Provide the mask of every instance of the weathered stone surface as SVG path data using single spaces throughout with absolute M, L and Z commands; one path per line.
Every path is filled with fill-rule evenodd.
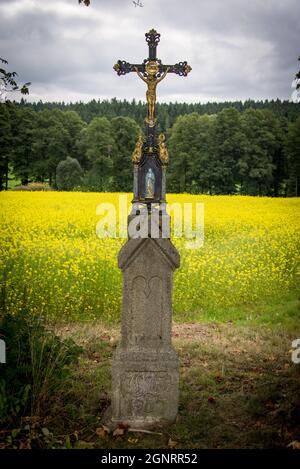
M 171 344 L 172 300 L 172 283 L 173 272 L 179 265 L 180 260 L 178 252 L 168 239 L 129 239 L 120 251 L 118 259 L 119 266 L 123 272 L 123 301 L 121 341 L 113 359 L 112 374 L 112 397 L 111 422 L 127 421 L 130 425 L 143 427 L 157 423 L 174 421 L 177 415 L 178 403 L 178 390 L 179 370 L 178 357 Z

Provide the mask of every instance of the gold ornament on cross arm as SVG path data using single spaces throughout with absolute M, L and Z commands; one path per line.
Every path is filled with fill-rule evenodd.
M 117 62 L 113 67 L 113 68 L 117 73 L 120 69 L 120 66 Z

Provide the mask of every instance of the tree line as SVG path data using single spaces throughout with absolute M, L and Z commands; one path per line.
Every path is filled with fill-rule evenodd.
M 217 194 L 241 194 L 283 196 L 298 196 L 300 191 L 300 104 L 277 101 L 266 102 L 249 102 L 193 104 L 176 103 L 158 104 L 159 131 L 166 131 L 170 156 L 170 166 L 168 172 L 168 191 Z M 23 99 L 20 104 L 8 102 L 0 104 L 0 190 L 8 188 L 11 179 L 18 179 L 23 186 L 33 181 L 47 181 L 52 187 L 64 190 L 77 189 L 95 191 L 132 191 L 132 167 L 130 159 L 138 135 L 144 128 L 143 121 L 146 114 L 145 103 L 113 100 L 109 101 L 92 101 L 88 103 L 27 103 Z
M 172 128 L 169 143 L 169 148 L 171 156 L 169 189 L 182 192 L 218 194 L 236 194 L 279 196 L 299 196 L 300 170 L 300 116 L 294 123 L 289 123 L 283 118 L 277 118 L 270 110 L 261 110 L 250 108 L 242 113 L 233 108 L 228 108 L 215 115 L 207 115 L 201 116 L 195 113 L 179 117 Z
M 295 121 L 300 113 L 300 104 L 285 100 L 286 101 L 277 100 L 264 100 L 256 101 L 252 100 L 240 101 L 213 102 L 203 103 L 156 103 L 156 111 L 158 119 L 158 131 L 165 132 L 172 127 L 175 121 L 179 116 L 196 112 L 201 115 L 207 114 L 209 115 L 218 113 L 224 109 L 232 107 L 242 112 L 250 108 L 257 109 L 267 109 L 273 112 L 276 117 L 281 118 L 285 118 L 289 121 Z M 126 100 L 118 100 L 114 98 L 110 100 L 96 100 L 94 99 L 87 103 L 79 102 L 72 103 L 56 102 L 44 102 L 40 101 L 33 103 L 29 103 L 22 97 L 20 105 L 28 107 L 36 111 L 59 109 L 65 111 L 76 111 L 87 124 L 95 117 L 106 117 L 110 119 L 121 116 L 132 117 L 142 128 L 144 125 L 144 120 L 147 113 L 147 107 L 146 103 L 134 99 L 130 102 Z

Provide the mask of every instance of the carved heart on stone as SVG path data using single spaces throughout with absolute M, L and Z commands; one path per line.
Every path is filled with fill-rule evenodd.
M 151 292 L 155 293 L 155 290 L 159 289 L 160 285 L 161 285 L 161 281 L 160 277 L 156 276 L 151 277 L 147 280 L 144 276 L 139 276 L 134 279 L 134 284 L 135 282 L 136 286 L 132 288 L 136 288 L 144 292 L 145 296 L 148 298 Z

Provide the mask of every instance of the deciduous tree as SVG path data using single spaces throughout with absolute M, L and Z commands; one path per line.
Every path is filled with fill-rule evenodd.
M 68 191 L 72 190 L 75 186 L 80 186 L 82 175 L 83 177 L 83 171 L 78 161 L 74 158 L 68 157 L 59 163 L 56 170 L 56 185 L 59 190 Z

